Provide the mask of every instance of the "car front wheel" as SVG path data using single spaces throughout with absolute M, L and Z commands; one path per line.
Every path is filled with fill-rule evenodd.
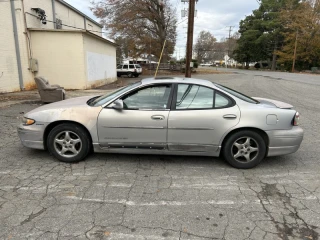
M 129 78 L 132 78 L 133 74 L 130 72 L 128 72 L 127 75 Z
M 233 134 L 227 139 L 223 147 L 223 151 L 222 152 L 225 159 L 231 165 L 236 168 L 243 169 L 247 169 L 252 168 L 258 165 L 264 158 L 266 154 L 266 144 L 263 138 L 259 133 L 253 131 L 249 131 L 240 131 Z
M 78 162 L 82 160 L 89 154 L 90 150 L 91 142 L 87 132 L 81 127 L 75 124 L 71 124 L 67 123 L 68 124 L 61 124 L 53 128 L 50 132 L 47 139 L 47 146 L 50 153 L 59 160 L 63 162 L 73 163 L 74 162 Z

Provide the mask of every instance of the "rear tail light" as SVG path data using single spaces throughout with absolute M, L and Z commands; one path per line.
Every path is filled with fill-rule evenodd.
M 293 126 L 298 126 L 300 121 L 300 116 L 299 112 L 296 112 L 296 113 L 293 120 Z

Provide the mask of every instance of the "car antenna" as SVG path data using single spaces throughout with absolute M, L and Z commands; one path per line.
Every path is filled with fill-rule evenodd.
M 166 40 L 165 39 L 163 46 L 159 61 L 157 67 L 155 74 L 154 79 L 156 79 L 159 67 L 162 57 L 164 49 L 166 44 Z

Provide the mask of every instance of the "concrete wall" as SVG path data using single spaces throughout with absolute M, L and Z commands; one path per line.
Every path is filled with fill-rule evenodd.
M 62 20 L 62 24 L 68 25 L 72 27 L 62 26 L 62 29 L 71 30 L 76 30 L 74 27 L 84 29 L 87 27 L 88 30 L 94 30 L 93 34 L 94 33 L 100 36 L 102 36 L 101 32 L 102 30 L 100 26 L 93 22 L 87 19 L 85 24 L 84 16 L 66 6 L 59 1 L 55 1 L 55 6 L 56 18 Z M 55 29 L 55 25 L 53 23 L 49 22 L 45 25 L 40 22 L 41 21 L 30 14 L 37 15 L 35 11 L 31 10 L 31 8 L 40 8 L 45 10 L 47 16 L 47 20 L 53 21 L 54 19 L 53 15 L 52 0 L 25 0 L 24 2 L 25 12 L 30 13 L 26 15 L 28 28 L 49 29 Z M 92 27 L 88 26 L 91 25 Z
M 35 11 L 31 10 L 31 8 L 40 8 L 46 11 L 47 19 L 53 21 L 54 17 L 53 18 L 52 4 L 51 0 L 24 0 L 24 8 L 26 13 L 31 13 L 29 14 L 37 15 Z M 40 22 L 40 20 L 35 17 L 28 14 L 26 14 L 27 23 L 27 27 L 30 28 L 52 29 L 54 29 L 54 24 L 48 21 L 46 25 L 45 25 Z
M 14 35 L 12 20 L 10 0 L 5 2 L 1 2 L 0 13 L 0 81 L 0 92 L 6 92 L 19 91 L 20 89 L 18 69 L 16 54 L 16 51 Z M 24 19 L 22 1 L 14 1 L 15 7 L 15 13 L 17 24 L 18 37 L 23 80 L 23 88 L 28 89 L 34 88 L 35 86 L 33 78 L 33 74 L 28 70 L 29 66 L 29 51 L 27 39 L 27 35 L 25 33 L 25 24 Z
M 56 17 L 62 20 L 62 23 L 68 25 L 75 27 L 84 29 L 85 27 L 84 22 L 84 18 L 83 16 L 68 8 L 64 5 L 57 1 L 56 1 L 55 7 L 56 5 Z M 64 26 L 62 26 L 62 29 L 76 30 L 75 29 L 70 27 Z
M 39 7 L 45 10 L 48 20 L 53 20 L 52 5 L 52 0 L 14 0 L 15 9 L 14 10 L 17 23 L 18 40 L 19 44 L 23 84 L 22 88 L 27 90 L 36 88 L 34 77 L 39 75 L 43 75 L 52 78 L 52 83 L 60 84 L 68 88 L 85 88 L 88 86 L 86 72 L 87 71 L 83 48 L 84 41 L 81 32 L 76 33 L 64 32 L 40 32 L 28 31 L 27 28 L 46 29 L 54 29 L 53 23 L 47 22 L 46 25 L 41 24 L 40 20 L 26 13 L 37 14 L 31 8 Z M 12 20 L 11 7 L 10 1 L 2 1 L 0 4 L 0 92 L 11 92 L 20 90 L 18 66 L 16 54 L 16 50 Z M 56 17 L 61 18 L 64 24 L 85 28 L 84 16 L 62 4 L 56 0 Z M 39 60 L 39 73 L 32 73 L 29 67 L 30 57 Z M 93 33 L 101 36 L 101 28 L 95 23 L 87 19 L 86 23 L 88 28 L 90 23 L 92 27 L 90 30 L 98 31 Z
M 67 32 L 55 31 L 51 32 L 43 31 L 31 31 L 31 39 L 33 46 L 33 54 L 36 59 L 38 59 L 39 65 L 39 71 L 35 76 L 43 76 L 47 78 L 51 84 L 58 84 L 68 89 L 84 89 L 86 86 L 85 68 L 83 46 L 83 38 L 81 32 Z
M 116 68 L 116 47 L 106 43 L 106 42 L 95 37 L 87 35 L 88 34 L 83 34 L 84 44 L 85 61 L 86 77 L 86 87 L 89 88 L 103 85 L 108 83 L 113 82 L 117 79 Z
M 10 90 L 15 89 L 19 90 L 19 80 L 15 50 L 14 38 L 11 13 L 10 2 L 2 2 L 0 10 L 0 54 L 0 92 L 5 92 Z
M 102 34 L 102 30 L 103 32 L 102 28 L 91 21 L 87 19 L 86 22 L 86 27 L 88 28 L 85 28 L 89 31 L 93 31 L 91 32 L 102 37 L 103 36 Z

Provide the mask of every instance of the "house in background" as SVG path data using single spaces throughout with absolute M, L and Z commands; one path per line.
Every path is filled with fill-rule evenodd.
M 62 0 L 16 0 L 12 1 L 0 1 L 0 92 L 9 92 L 35 88 L 34 76 L 43 76 L 47 78 L 51 84 L 58 84 L 68 89 L 86 89 L 112 82 L 116 80 L 116 44 L 102 37 L 102 32 L 103 26 Z

